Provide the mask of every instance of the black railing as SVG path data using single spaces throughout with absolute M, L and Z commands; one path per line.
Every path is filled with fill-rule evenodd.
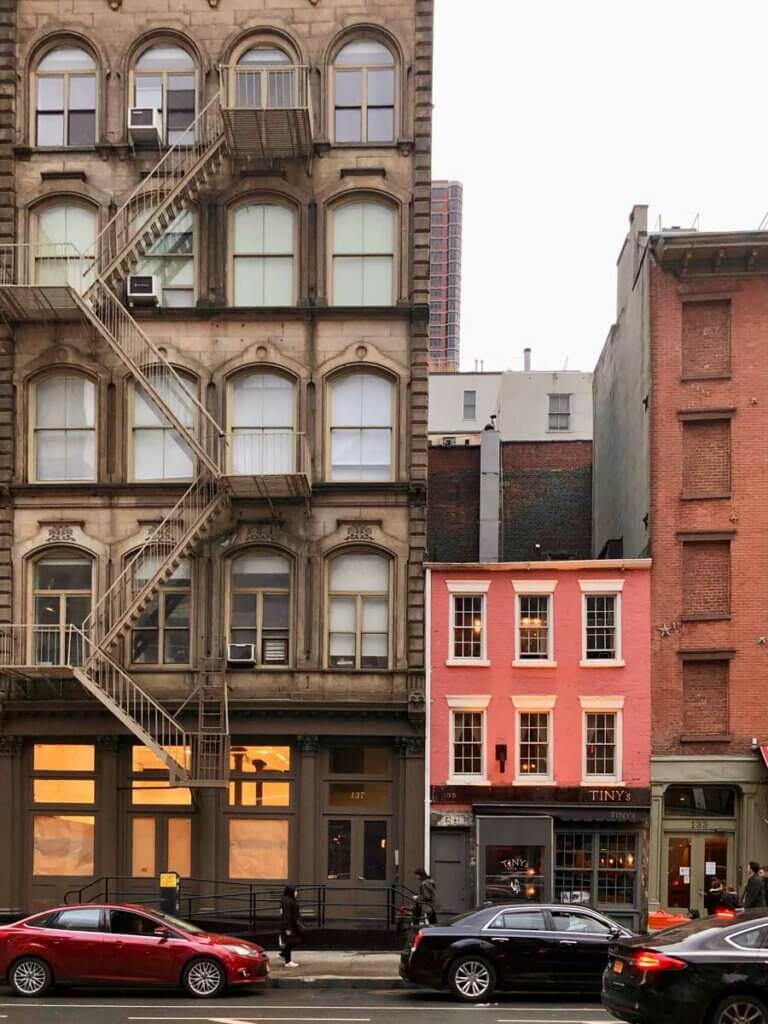
M 298 898 L 303 919 L 308 929 L 356 928 L 371 927 L 395 930 L 405 926 L 410 919 L 414 893 L 403 885 L 392 883 L 380 886 L 346 886 L 335 884 L 297 885 Z M 257 883 L 190 878 L 181 880 L 178 895 L 178 912 L 181 917 L 196 923 L 226 922 L 229 931 L 236 927 L 245 931 L 255 932 L 277 922 L 284 886 L 272 883 Z M 159 889 L 147 880 L 124 876 L 103 876 L 65 894 L 65 904 L 97 902 L 134 903 L 159 909 L 162 903 Z

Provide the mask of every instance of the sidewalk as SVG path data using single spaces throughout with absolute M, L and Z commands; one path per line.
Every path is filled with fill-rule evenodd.
M 300 988 L 310 985 L 321 988 L 351 988 L 384 989 L 402 988 L 404 984 L 399 977 L 399 953 L 372 953 L 353 951 L 325 951 L 297 950 L 295 957 L 300 966 L 296 968 L 289 968 L 284 965 L 276 950 L 269 950 L 272 985 L 277 988 Z

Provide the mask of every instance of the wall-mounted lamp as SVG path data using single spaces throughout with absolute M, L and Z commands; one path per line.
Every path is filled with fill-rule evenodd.
M 759 749 L 759 745 L 757 737 L 752 737 L 751 742 L 751 749 L 753 753 L 757 753 Z
M 507 759 L 507 744 L 503 743 L 501 744 L 496 744 L 495 749 L 495 755 L 496 759 L 499 764 L 500 773 L 504 773 Z

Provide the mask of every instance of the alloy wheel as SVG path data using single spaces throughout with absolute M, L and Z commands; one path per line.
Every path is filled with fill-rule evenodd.
M 720 1015 L 718 1024 L 768 1024 L 765 1014 L 761 1007 L 746 998 L 733 1003 L 725 1008 Z
M 491 981 L 489 969 L 482 961 L 468 960 L 459 965 L 454 974 L 454 982 L 461 995 L 469 999 L 475 999 L 485 994 L 489 990 Z M 735 1024 L 735 1022 L 728 1021 L 727 1024 Z
M 216 963 L 206 960 L 202 960 L 192 964 L 187 973 L 187 983 L 190 989 L 198 996 L 209 996 L 215 993 L 221 985 L 221 969 Z
M 13 969 L 13 980 L 17 989 L 25 995 L 35 995 L 39 993 L 47 986 L 47 973 L 43 964 L 36 960 L 23 960 Z

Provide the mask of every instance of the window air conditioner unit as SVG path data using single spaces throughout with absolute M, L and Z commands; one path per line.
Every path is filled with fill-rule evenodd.
M 238 665 L 254 665 L 256 662 L 256 647 L 254 644 L 242 643 L 231 643 L 228 645 L 227 658 L 228 663 Z
M 455 446 L 456 442 L 455 436 L 445 436 L 443 439 L 443 445 L 446 447 Z
M 130 306 L 159 306 L 160 298 L 157 275 L 134 274 L 127 277 L 127 298 Z
M 161 145 L 162 125 L 160 111 L 154 108 L 137 108 L 129 108 L 128 121 L 128 129 L 129 137 L 132 143 Z

